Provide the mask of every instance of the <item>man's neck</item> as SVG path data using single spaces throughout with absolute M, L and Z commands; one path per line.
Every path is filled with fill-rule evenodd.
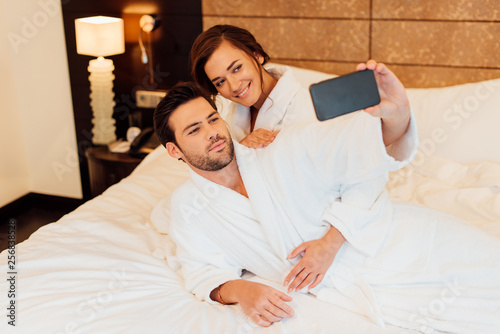
M 220 185 L 228 188 L 248 198 L 248 196 L 237 164 L 236 155 L 231 162 L 225 167 L 217 171 L 207 171 L 201 170 L 191 166 L 192 170 L 201 176 L 208 180 Z

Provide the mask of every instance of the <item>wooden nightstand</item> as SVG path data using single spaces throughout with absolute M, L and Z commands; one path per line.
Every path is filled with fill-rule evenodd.
M 85 153 L 88 164 L 91 193 L 92 197 L 99 195 L 110 186 L 118 182 L 125 177 L 129 175 L 142 160 L 141 158 L 132 157 L 126 153 L 116 153 L 109 151 L 108 146 L 100 146 L 87 148 Z

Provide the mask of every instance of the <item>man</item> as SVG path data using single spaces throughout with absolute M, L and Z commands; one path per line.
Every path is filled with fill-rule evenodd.
M 325 239 L 335 259 L 318 285 L 308 291 L 319 298 L 364 315 L 381 325 L 386 322 L 406 328 L 421 329 L 422 323 L 418 312 L 457 279 L 466 299 L 457 300 L 438 316 L 429 317 L 428 326 L 439 330 L 458 331 L 466 327 L 473 331 L 489 332 L 499 325 L 500 267 L 500 246 L 498 239 L 478 231 L 475 227 L 433 211 L 407 206 L 392 206 L 384 189 L 387 173 L 404 165 L 408 161 L 401 159 L 397 160 L 387 154 L 382 138 L 380 120 L 361 112 L 334 120 L 300 125 L 282 130 L 269 148 L 253 150 L 232 141 L 227 128 L 213 104 L 193 84 L 181 84 L 172 89 L 155 110 L 155 129 L 160 140 L 171 156 L 187 163 L 191 170 L 191 179 L 176 190 L 172 197 L 170 233 L 177 246 L 177 257 L 181 263 L 186 287 L 201 300 L 225 304 L 238 303 L 254 322 L 262 326 L 293 316 L 290 296 L 266 285 L 241 279 L 242 270 L 247 270 L 267 280 L 281 283 L 299 260 L 289 256 L 297 247 L 311 240 Z M 488 289 L 491 298 L 480 297 L 484 289 Z M 338 231 L 331 239 L 330 230 Z

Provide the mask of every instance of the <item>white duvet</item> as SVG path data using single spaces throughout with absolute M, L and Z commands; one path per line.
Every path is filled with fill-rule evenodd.
M 0 322 L 0 333 L 227 333 L 413 333 L 393 327 L 383 329 L 362 317 L 318 300 L 311 296 L 294 293 L 292 305 L 296 312 L 294 317 L 266 328 L 255 327 L 246 317 L 238 306 L 211 305 L 199 301 L 184 289 L 182 280 L 174 268 L 169 268 L 168 257 L 175 249 L 168 236 L 160 233 L 149 222 L 149 217 L 154 206 L 178 184 L 187 177 L 187 168 L 181 163 L 169 157 L 161 146 L 146 158 L 133 174 L 108 190 L 102 195 L 86 203 L 57 222 L 44 226 L 23 243 L 17 246 L 17 314 L 15 327 L 9 325 L 6 316 L 8 281 L 0 281 L 1 307 L 5 314 Z M 7 273 L 7 252 L 3 251 L 0 257 L 2 272 Z

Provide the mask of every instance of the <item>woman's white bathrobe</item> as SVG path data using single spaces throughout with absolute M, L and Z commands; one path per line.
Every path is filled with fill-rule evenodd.
M 499 240 L 479 231 L 474 227 L 435 211 L 412 207 L 394 206 L 388 201 L 383 182 L 388 172 L 399 168 L 408 161 L 397 161 L 388 155 L 382 141 L 380 120 L 363 113 L 357 113 L 337 120 L 289 127 L 281 131 L 272 145 L 265 149 L 252 150 L 235 143 L 236 158 L 249 198 L 211 182 L 191 171 L 191 179 L 177 189 L 172 197 L 170 234 L 177 245 L 177 258 L 182 265 L 186 288 L 202 300 L 212 302 L 209 296 L 213 289 L 226 281 L 240 278 L 243 268 L 268 280 L 281 283 L 298 260 L 286 260 L 287 255 L 302 242 L 321 238 L 333 224 L 347 239 L 321 284 L 312 291 L 319 298 L 365 315 L 381 325 L 386 322 L 403 327 L 423 330 L 430 328 L 454 332 L 490 332 L 499 325 L 500 269 L 499 257 L 500 247 Z
M 294 73 L 290 67 L 273 64 L 273 66 L 266 68 L 266 71 L 278 81 L 269 96 L 261 107 L 255 122 L 254 129 L 262 128 L 273 131 L 277 131 L 294 124 L 307 122 L 318 121 L 315 112 L 310 93 L 309 94 L 308 87 L 301 85 L 301 82 L 306 85 L 305 78 L 300 82 L 294 77 Z M 227 110 L 220 111 L 224 118 L 229 123 L 232 138 L 239 142 L 250 133 L 250 108 L 233 102 L 227 106 Z M 417 134 L 415 120 L 412 112 L 410 125 L 407 133 L 386 149 L 390 155 L 397 158 L 402 157 L 405 159 L 416 152 L 417 148 Z M 318 73 L 318 79 L 321 74 L 325 80 L 333 76 Z

